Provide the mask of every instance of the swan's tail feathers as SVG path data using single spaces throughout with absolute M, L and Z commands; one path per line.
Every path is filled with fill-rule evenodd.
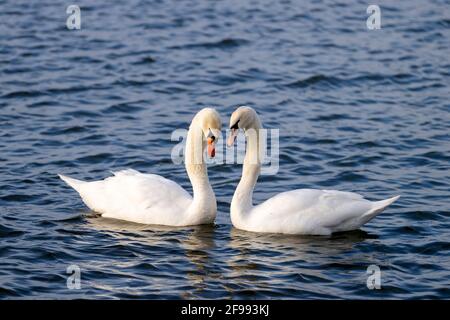
M 65 176 L 60 174 L 58 174 L 59 177 L 71 187 L 77 191 L 79 194 L 81 190 L 81 186 L 87 182 L 83 181 Z
M 397 196 L 384 200 L 373 202 L 373 206 L 371 210 L 364 214 L 364 217 L 369 219 L 370 220 L 371 219 L 380 213 L 387 207 L 400 198 L 400 196 Z

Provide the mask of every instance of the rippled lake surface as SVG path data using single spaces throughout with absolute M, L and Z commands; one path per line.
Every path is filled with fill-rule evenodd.
M 380 1 L 382 30 L 368 31 L 365 1 L 279 1 L 125 1 L 72 1 L 81 7 L 81 30 L 66 29 L 66 1 L 0 1 L 0 298 L 109 298 L 117 299 L 140 298 L 200 298 L 379 299 L 450 298 L 450 222 L 450 131 L 449 72 L 450 1 Z M 359 192 L 372 201 L 402 194 L 400 200 L 358 231 L 326 237 L 287 236 L 249 233 L 232 228 L 228 207 L 241 173 L 241 165 L 226 164 L 209 166 L 210 179 L 219 201 L 216 225 L 181 228 L 146 226 L 97 217 L 83 205 L 77 193 L 58 179 L 57 172 L 85 180 L 104 179 L 110 171 L 128 168 L 160 174 L 192 190 L 183 165 L 172 163 L 171 152 L 178 142 L 170 140 L 173 129 L 186 129 L 193 115 L 202 107 L 215 106 L 226 124 L 236 105 L 248 104 L 258 110 L 265 127 L 280 129 L 280 166 L 277 174 L 261 176 L 254 194 L 256 204 L 279 192 L 297 188 L 323 188 Z M 373 264 L 381 268 L 381 290 L 367 289 L 367 268 Z M 70 264 L 81 268 L 81 289 L 68 290 L 66 283 Z

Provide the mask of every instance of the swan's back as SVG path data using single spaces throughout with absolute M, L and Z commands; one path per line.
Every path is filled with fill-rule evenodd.
M 299 189 L 278 194 L 259 205 L 254 207 L 250 213 L 248 223 L 254 231 L 267 232 L 297 234 L 311 234 L 326 235 L 335 232 L 345 231 L 357 229 L 362 225 L 370 220 L 382 211 L 386 207 L 399 197 L 395 197 L 384 201 L 372 202 L 365 199 L 360 195 L 355 193 L 331 190 Z
M 102 216 L 107 217 L 126 220 L 140 223 L 157 224 L 177 225 L 181 223 L 180 218 L 192 202 L 192 198 L 189 193 L 176 183 L 161 176 L 152 174 L 144 174 L 134 170 L 129 169 L 117 172 L 113 172 L 114 176 L 98 181 L 86 182 L 63 176 L 61 178 L 79 193 L 84 203 L 92 210 L 102 214 Z

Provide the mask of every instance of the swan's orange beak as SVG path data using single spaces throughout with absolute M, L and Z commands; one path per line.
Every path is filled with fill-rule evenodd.
M 215 156 L 215 141 L 214 137 L 208 137 L 207 140 L 208 146 L 207 151 L 210 158 L 214 158 Z

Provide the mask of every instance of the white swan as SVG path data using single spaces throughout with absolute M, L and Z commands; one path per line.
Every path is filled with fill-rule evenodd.
M 215 195 L 209 182 L 204 156 L 206 144 L 208 144 L 208 153 L 211 158 L 215 156 L 215 141 L 220 135 L 221 125 L 220 116 L 214 109 L 206 108 L 196 114 L 191 123 L 186 140 L 185 157 L 186 170 L 193 188 L 193 197 L 178 184 L 161 176 L 153 174 L 146 174 L 130 169 L 117 172 L 113 176 L 100 181 L 86 182 L 60 175 L 60 178 L 77 191 L 86 205 L 91 209 L 99 213 L 104 217 L 114 218 L 139 223 L 172 226 L 182 226 L 213 223 L 216 216 L 217 207 Z
M 260 173 L 263 150 L 259 142 L 259 131 L 262 127 L 261 122 L 257 114 L 252 108 L 244 106 L 239 108 L 231 115 L 230 124 L 231 133 L 228 140 L 228 146 L 232 146 L 240 129 L 244 130 L 246 137 L 246 154 L 244 159 L 242 176 L 233 197 L 230 210 L 232 223 L 236 228 L 255 232 L 260 232 L 294 234 L 329 235 L 334 232 L 347 231 L 357 229 L 380 213 L 389 205 L 399 198 L 398 196 L 385 200 L 373 202 L 364 199 L 360 194 L 330 190 L 299 189 L 281 193 L 254 207 L 252 201 L 253 190 Z

